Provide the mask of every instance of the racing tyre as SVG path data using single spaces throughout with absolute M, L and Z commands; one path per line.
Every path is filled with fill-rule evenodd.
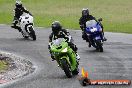
M 75 75 L 78 75 L 79 71 L 79 70 L 78 66 L 72 73 Z
M 99 52 L 103 52 L 103 47 L 101 41 L 96 41 L 97 49 Z
M 70 78 L 72 77 L 72 73 L 71 69 L 69 65 L 65 59 L 62 59 L 61 61 L 62 67 L 67 77 Z
M 30 31 L 30 35 L 32 39 L 33 37 L 33 40 L 36 40 L 36 37 L 35 32 L 31 26 L 29 29 Z

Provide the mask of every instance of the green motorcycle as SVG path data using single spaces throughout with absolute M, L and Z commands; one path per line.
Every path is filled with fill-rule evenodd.
M 67 77 L 70 78 L 74 75 L 77 75 L 79 72 L 78 65 L 78 61 L 76 59 L 76 54 L 70 47 L 69 45 L 68 47 L 68 44 L 64 38 L 59 38 L 55 40 L 54 40 L 49 44 L 50 46 L 50 51 L 53 53 L 51 53 L 54 57 L 59 65 L 59 67 L 61 67 L 64 71 Z

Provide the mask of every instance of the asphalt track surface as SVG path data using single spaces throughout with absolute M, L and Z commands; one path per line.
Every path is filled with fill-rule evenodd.
M 41 30 L 45 28 L 35 28 L 36 30 L 37 39 L 36 41 L 28 40 L 23 39 L 21 35 L 17 30 L 13 29 L 10 28 L 10 26 L 2 25 L 0 27 L 0 50 L 15 54 L 26 58 L 34 64 L 36 68 L 35 72 L 32 73 L 27 76 L 23 77 L 3 85 L 0 85 L 0 88 L 82 88 L 76 76 L 70 79 L 66 77 L 63 71 L 57 65 L 56 61 L 51 61 L 50 55 L 48 51 L 47 44 L 48 46 L 48 37 L 51 31 L 50 29 Z M 93 48 L 88 48 L 88 44 L 81 38 L 81 31 L 72 31 L 74 30 L 70 31 L 70 32 L 74 39 L 75 43 L 79 49 L 78 52 L 81 58 L 79 68 L 84 67 L 84 69 L 88 71 L 89 73 L 89 78 L 92 79 L 127 79 L 132 80 L 132 35 L 130 34 L 116 33 L 105 33 L 106 37 L 107 37 L 108 41 L 104 43 L 104 52 L 102 53 L 98 52 Z M 132 85 L 128 86 L 114 86 L 116 85 L 108 86 L 95 86 L 91 85 L 93 86 L 88 86 L 85 88 L 132 88 Z

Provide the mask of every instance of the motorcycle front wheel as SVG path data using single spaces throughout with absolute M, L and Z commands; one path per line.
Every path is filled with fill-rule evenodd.
M 101 41 L 97 40 L 96 42 L 97 48 L 96 48 L 99 52 L 103 52 L 103 47 Z
M 75 75 L 78 75 L 79 71 L 79 70 L 78 66 L 72 73 Z
M 29 27 L 30 33 L 31 38 L 34 40 L 36 40 L 35 30 L 34 32 L 33 27 Z
M 62 67 L 67 77 L 70 78 L 72 77 L 72 72 L 70 67 L 66 60 L 67 59 L 62 59 L 61 62 Z

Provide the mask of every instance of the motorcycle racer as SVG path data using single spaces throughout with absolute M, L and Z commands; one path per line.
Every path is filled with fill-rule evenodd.
M 96 18 L 89 14 L 89 12 L 88 8 L 83 8 L 82 11 L 82 16 L 79 20 L 80 27 L 82 30 L 82 38 L 88 42 L 89 42 L 89 47 L 91 47 L 91 45 L 87 37 L 86 36 L 85 30 L 86 26 L 86 22 L 90 20 L 94 20 L 98 22 L 96 19 Z M 101 22 L 98 23 L 101 25 L 102 31 L 102 35 L 101 33 L 102 37 L 103 42 L 104 41 L 108 40 L 104 37 L 103 24 L 102 26 Z
M 77 54 L 77 50 L 78 48 L 76 47 L 76 45 L 72 42 L 72 38 L 70 34 L 66 29 L 62 29 L 62 27 L 59 21 L 55 21 L 53 22 L 51 27 L 52 27 L 52 33 L 50 34 L 50 36 L 49 36 L 49 42 L 52 42 L 52 40 L 58 39 L 57 38 L 63 38 L 67 40 L 68 45 L 73 49 L 73 51 L 75 51 L 75 53 L 76 53 L 77 57 L 76 57 L 78 61 L 80 59 L 80 56 Z M 51 57 L 54 60 L 56 59 L 53 57 L 53 55 L 51 54 Z M 50 46 L 48 47 L 50 49 Z M 51 53 L 51 52 L 50 52 Z
M 23 7 L 22 2 L 18 0 L 17 0 L 15 4 L 15 6 L 14 13 L 15 11 L 14 18 L 12 24 L 14 24 L 10 27 L 20 30 L 18 31 L 21 32 L 21 28 L 17 26 L 16 26 L 19 21 L 20 16 L 24 13 L 23 12 L 30 14 L 32 17 L 32 15 L 28 10 L 27 11 L 25 7 Z

